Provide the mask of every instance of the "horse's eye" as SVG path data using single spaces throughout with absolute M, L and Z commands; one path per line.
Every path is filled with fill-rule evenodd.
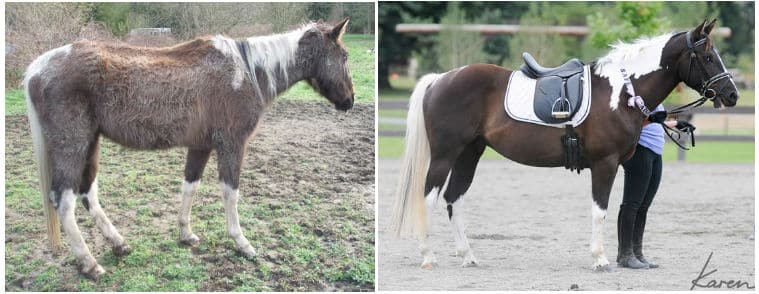
M 707 54 L 709 55 L 706 55 L 706 60 L 707 62 L 711 62 L 712 60 L 711 54 Z

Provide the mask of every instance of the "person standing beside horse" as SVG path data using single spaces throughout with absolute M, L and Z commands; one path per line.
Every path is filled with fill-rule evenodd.
M 649 261 L 643 256 L 642 245 L 648 210 L 658 189 L 662 173 L 662 154 L 665 140 L 663 127 L 651 122 L 658 122 L 657 116 L 664 118 L 660 114 L 665 114 L 663 106 L 659 105 L 644 123 L 641 134 L 633 156 L 622 164 L 625 174 L 623 196 L 618 217 L 618 239 L 619 243 L 617 260 L 618 266 L 635 269 L 650 268 L 658 268 L 657 264 Z M 664 121 L 663 124 L 671 128 L 696 130 L 691 124 L 683 121 Z

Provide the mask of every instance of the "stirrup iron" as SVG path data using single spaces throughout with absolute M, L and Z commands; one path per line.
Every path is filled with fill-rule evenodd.
M 567 98 L 563 97 L 558 97 L 560 98 L 556 99 L 552 106 L 551 110 L 551 114 L 553 118 L 561 119 L 569 117 L 570 113 L 571 106 L 570 102 Z

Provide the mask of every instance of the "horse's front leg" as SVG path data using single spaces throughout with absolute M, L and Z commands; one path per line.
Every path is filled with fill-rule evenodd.
M 180 241 L 187 244 L 193 245 L 199 242 L 198 236 L 193 233 L 190 221 L 191 217 L 191 210 L 193 198 L 197 190 L 206 164 L 210 156 L 211 149 L 203 150 L 189 149 L 185 169 L 185 178 L 182 187 L 182 198 L 178 220 L 180 231 Z
M 228 234 L 236 242 L 236 250 L 248 258 L 252 258 L 256 256 L 256 252 L 245 237 L 239 224 L 239 217 L 237 208 L 237 204 L 239 197 L 239 177 L 244 153 L 245 141 L 240 144 L 222 144 L 217 149 L 220 184 L 222 192 L 222 199 L 224 204 Z
M 609 197 L 618 167 L 618 162 L 611 157 L 591 164 L 593 202 L 592 207 L 592 236 L 590 244 L 590 248 L 594 261 L 592 266 L 594 270 L 610 272 L 611 270 L 608 259 L 606 258 L 603 245 L 604 225 L 607 212 Z

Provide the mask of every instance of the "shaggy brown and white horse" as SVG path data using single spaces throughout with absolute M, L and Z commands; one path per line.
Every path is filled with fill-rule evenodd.
M 74 215 L 75 201 L 79 197 L 99 228 L 111 244 L 116 255 L 127 255 L 131 250 L 104 212 L 98 201 L 96 172 L 98 164 L 99 137 L 103 136 L 127 147 L 144 150 L 186 147 L 188 151 L 179 217 L 180 237 L 182 242 L 193 244 L 200 241 L 189 226 L 192 199 L 212 149 L 218 154 L 219 179 L 223 197 L 228 233 L 234 240 L 238 251 L 249 258 L 255 256 L 255 251 L 243 234 L 239 224 L 237 209 L 239 176 L 246 143 L 254 132 L 260 119 L 275 97 L 297 82 L 304 80 L 334 104 L 337 109 L 345 111 L 352 107 L 354 99 L 353 83 L 347 64 L 347 52 L 340 40 L 348 22 L 347 18 L 334 26 L 318 23 L 311 23 L 289 33 L 235 40 L 222 35 L 200 38 L 168 48 L 148 48 L 84 41 L 71 44 L 50 51 L 37 58 L 27 69 L 24 81 L 31 128 L 40 170 L 41 191 L 48 225 L 48 234 L 54 248 L 60 244 L 59 218 L 67 239 L 85 275 L 91 278 L 98 278 L 105 271 L 91 254 L 83 239 Z

